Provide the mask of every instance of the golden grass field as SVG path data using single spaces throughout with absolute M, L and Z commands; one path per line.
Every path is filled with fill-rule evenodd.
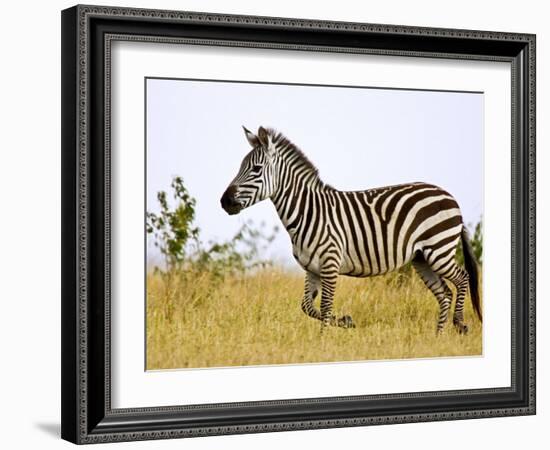
M 306 316 L 300 309 L 304 278 L 302 274 L 273 268 L 265 268 L 248 275 L 229 277 L 222 281 L 215 281 L 208 273 L 194 274 L 173 272 L 169 275 L 151 272 L 147 277 L 147 370 L 167 369 L 347 361 L 480 355 L 482 351 L 482 326 L 472 310 L 469 294 L 466 299 L 465 320 L 471 331 L 466 335 L 457 334 L 452 324 L 452 310 L 444 332 L 439 337 L 435 334 L 438 306 L 437 302 L 415 273 L 405 274 L 396 272 L 383 276 L 360 279 L 339 277 L 334 306 L 335 315 L 351 314 L 356 326 L 353 330 L 331 327 L 321 336 L 319 322 Z

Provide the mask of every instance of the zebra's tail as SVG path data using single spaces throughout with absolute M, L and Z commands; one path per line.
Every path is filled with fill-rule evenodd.
M 482 321 L 482 317 L 480 300 L 479 289 L 479 278 L 477 264 L 470 241 L 467 229 L 463 226 L 461 237 L 464 257 L 465 268 L 469 277 L 469 281 L 470 293 L 473 307 L 480 321 Z

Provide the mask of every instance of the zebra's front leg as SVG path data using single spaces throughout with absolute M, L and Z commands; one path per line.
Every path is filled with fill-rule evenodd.
M 337 278 L 337 273 L 330 273 L 322 276 L 321 281 L 322 287 L 321 306 L 320 310 L 321 314 L 321 334 L 328 325 L 334 324 L 334 317 L 332 313 L 333 304 Z
M 321 334 L 322 334 L 327 325 L 336 326 L 346 328 L 354 328 L 355 326 L 350 316 L 347 315 L 337 319 L 332 313 L 336 285 L 338 274 L 337 270 L 324 270 L 321 275 L 321 280 L 322 290 L 320 314 L 321 312 Z
M 310 317 L 321 321 L 321 314 L 318 309 L 314 306 L 313 302 L 317 295 L 321 284 L 321 280 L 319 276 L 310 272 L 306 272 L 304 296 L 301 305 L 302 311 Z
M 315 307 L 313 303 L 318 294 L 319 290 L 321 287 L 321 279 L 318 275 L 311 272 L 307 272 L 305 282 L 304 296 L 302 300 L 301 307 L 303 312 L 310 317 L 317 320 L 321 320 L 321 312 Z M 348 315 L 337 318 L 331 314 L 329 324 L 332 326 L 336 326 L 344 328 L 355 328 L 352 318 Z

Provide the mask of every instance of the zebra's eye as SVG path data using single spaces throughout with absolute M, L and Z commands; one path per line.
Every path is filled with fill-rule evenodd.
M 255 165 L 252 167 L 252 171 L 256 172 L 260 172 L 262 169 L 262 165 Z

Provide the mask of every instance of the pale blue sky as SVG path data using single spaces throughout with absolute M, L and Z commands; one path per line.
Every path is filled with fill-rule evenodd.
M 203 242 L 228 240 L 246 220 L 251 219 L 256 223 L 264 222 L 269 226 L 280 223 L 271 201 L 264 201 L 234 216 L 229 216 L 221 209 L 219 200 L 226 187 L 236 174 L 242 159 L 250 149 L 242 130 L 242 124 L 254 132 L 261 125 L 281 131 L 303 151 L 319 169 L 322 180 L 342 190 L 356 190 L 415 181 L 423 181 L 439 185 L 456 197 L 466 223 L 477 223 L 483 213 L 483 95 L 479 93 L 466 93 L 280 85 L 244 83 L 147 79 L 147 211 L 158 211 L 156 192 L 168 189 L 173 175 L 181 176 L 191 194 L 197 199 L 196 218 Z M 295 266 L 288 237 L 283 228 L 266 255 L 290 266 Z M 157 251 L 149 242 L 148 261 L 158 261 Z

